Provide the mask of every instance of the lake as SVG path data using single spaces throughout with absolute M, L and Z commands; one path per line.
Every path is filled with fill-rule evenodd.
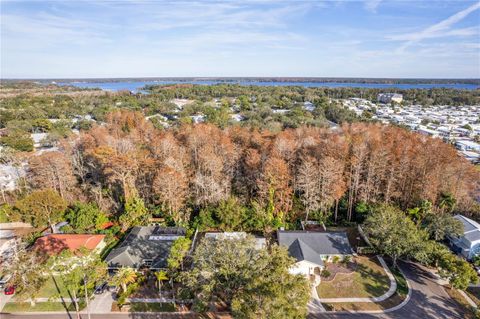
M 389 88 L 406 89 L 419 89 L 442 88 L 463 89 L 472 90 L 480 87 L 476 84 L 457 83 L 447 84 L 428 83 L 416 84 L 396 84 L 374 83 L 335 82 L 284 82 L 262 81 L 219 81 L 207 80 L 185 81 L 173 81 L 154 80 L 150 81 L 123 81 L 101 82 L 91 82 L 87 81 L 69 82 L 57 83 L 60 85 L 70 85 L 83 88 L 99 88 L 103 90 L 112 91 L 127 90 L 135 92 L 139 92 L 146 85 L 175 84 L 192 84 L 209 85 L 223 83 L 244 85 L 267 86 L 292 86 L 315 87 L 320 87 L 337 88 L 344 87 L 367 88 L 372 88 L 385 89 Z

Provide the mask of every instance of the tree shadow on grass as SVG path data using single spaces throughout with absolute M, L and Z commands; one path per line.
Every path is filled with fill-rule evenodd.
M 382 271 L 378 271 L 371 268 L 363 264 L 358 264 L 356 272 L 359 273 L 362 279 L 362 285 L 364 289 L 370 296 L 375 297 L 379 297 L 386 293 L 390 286 L 390 280 L 386 274 Z

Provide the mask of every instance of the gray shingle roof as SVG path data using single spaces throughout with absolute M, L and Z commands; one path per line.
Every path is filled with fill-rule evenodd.
M 106 262 L 110 268 L 128 267 L 137 268 L 143 265 L 145 261 L 152 261 L 151 268 L 166 268 L 167 264 L 167 260 L 172 244 L 176 239 L 185 235 L 185 229 L 181 228 L 150 226 L 144 227 L 134 227 L 121 244 L 121 245 L 111 251 L 106 258 Z
M 476 222 L 462 215 L 456 215 L 453 217 L 461 222 L 462 222 L 464 229 L 464 233 L 463 237 L 471 243 L 475 242 L 479 240 L 480 240 L 480 225 Z
M 304 260 L 320 265 L 324 265 L 320 257 L 322 255 L 348 255 L 353 253 L 346 232 L 319 232 L 297 231 L 279 231 L 277 232 L 279 244 L 288 248 L 290 255 L 299 261 Z
M 321 259 L 320 255 L 317 253 L 305 243 L 301 240 L 300 239 L 296 239 L 288 248 L 289 255 L 295 258 L 299 261 L 305 260 L 321 266 L 323 266 L 323 262 Z

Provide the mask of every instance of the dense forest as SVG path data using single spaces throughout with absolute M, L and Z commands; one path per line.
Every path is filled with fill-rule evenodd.
M 111 218 L 119 219 L 125 229 L 151 215 L 165 218 L 172 224 L 207 228 L 216 227 L 228 230 L 266 230 L 281 226 L 292 227 L 301 220 L 312 219 L 332 222 L 361 220 L 364 205 L 385 202 L 395 204 L 404 209 L 418 206 L 427 200 L 440 210 L 447 199 L 454 202 L 456 211 L 472 214 L 480 212 L 475 198 L 480 186 L 480 173 L 469 163 L 458 156 L 454 148 L 439 141 L 398 128 L 376 124 L 345 124 L 337 130 L 305 127 L 274 133 L 264 130 L 233 127 L 222 129 L 210 124 L 186 125 L 167 131 L 158 130 L 138 112 L 120 110 L 106 115 L 105 125 L 96 125 L 80 134 L 61 141 L 59 150 L 29 157 L 26 190 L 53 189 L 70 204 L 76 201 L 94 202 L 102 211 L 111 212 Z M 8 200 L 13 205 L 8 214 L 15 218 L 15 196 Z

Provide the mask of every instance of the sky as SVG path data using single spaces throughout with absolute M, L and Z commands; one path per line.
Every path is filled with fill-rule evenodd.
M 259 77 L 383 77 L 406 78 L 480 78 L 480 0 L 430 1 L 396 0 L 276 1 L 220 1 L 74 0 L 40 1 L 0 0 L 0 78 L 176 77 L 242 77 L 246 76 Z

